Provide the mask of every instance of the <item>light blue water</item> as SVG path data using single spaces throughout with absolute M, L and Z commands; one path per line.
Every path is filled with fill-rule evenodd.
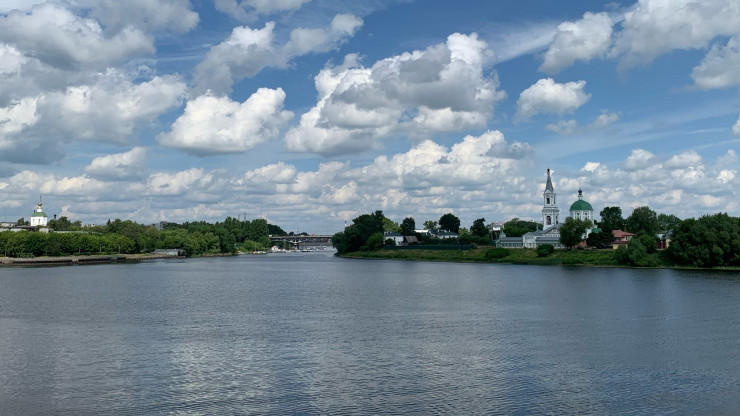
M 347 260 L 316 253 L 151 262 L 138 264 L 26 269 L 0 269 L 0 414 L 601 414 L 740 414 L 740 274 L 727 273 Z

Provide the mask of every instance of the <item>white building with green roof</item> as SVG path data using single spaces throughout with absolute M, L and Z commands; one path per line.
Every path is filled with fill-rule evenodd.
M 594 221 L 593 210 L 592 205 L 583 199 L 583 192 L 579 187 L 578 194 L 578 200 L 571 205 L 569 210 L 571 218 L 575 219 L 586 220 Z
M 44 227 L 48 225 L 48 219 L 47 215 L 43 211 L 42 207 L 42 203 L 39 201 L 36 209 L 31 216 L 30 224 L 31 226 Z

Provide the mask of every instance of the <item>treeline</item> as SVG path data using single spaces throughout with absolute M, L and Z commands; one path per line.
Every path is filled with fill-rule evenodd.
M 160 230 L 156 226 L 139 224 L 133 221 L 116 219 L 100 226 L 82 227 L 79 222 L 70 222 L 65 216 L 49 222 L 51 233 L 27 232 L 0 232 L 0 254 L 13 257 L 22 257 L 47 255 L 51 256 L 81 254 L 116 253 L 128 254 L 152 252 L 157 249 L 183 249 L 188 256 L 208 254 L 235 253 L 239 250 L 251 251 L 269 248 L 270 244 L 269 235 L 286 235 L 285 231 L 263 219 L 255 219 L 250 221 L 227 217 L 224 221 L 213 224 L 202 221 L 179 224 L 168 223 Z
M 481 245 L 492 244 L 494 237 L 485 224 L 485 218 L 476 219 L 469 229 L 461 226 L 460 219 L 451 213 L 443 214 L 439 220 L 429 220 L 424 222 L 425 229 L 431 231 L 448 231 L 459 235 L 455 238 L 439 239 L 429 235 L 415 232 L 416 223 L 413 217 L 407 217 L 399 224 L 384 216 L 383 212 L 379 210 L 371 214 L 363 214 L 354 219 L 352 224 L 348 226 L 341 232 L 335 234 L 332 238 L 332 244 L 337 250 L 339 254 L 361 251 L 371 251 L 380 249 L 385 245 L 395 245 L 394 240 L 384 238 L 384 232 L 395 232 L 405 236 L 416 236 L 422 244 L 477 244 Z
M 645 206 L 636 208 L 627 218 L 623 218 L 620 207 L 606 207 L 600 213 L 601 221 L 595 222 L 597 229 L 591 232 L 586 242 L 589 247 L 597 249 L 608 249 L 603 252 L 611 258 L 608 263 L 642 267 L 678 266 L 710 268 L 717 267 L 740 267 L 740 218 L 721 213 L 682 220 L 671 214 L 659 214 Z M 412 236 L 415 223 L 412 217 L 408 217 L 399 225 L 385 217 L 381 210 L 371 214 L 361 215 L 353 220 L 353 224 L 333 236 L 332 242 L 340 254 L 351 252 L 376 250 L 391 242 L 383 239 L 383 231 L 395 231 Z M 493 244 L 494 235 L 485 227 L 483 218 L 477 219 L 469 230 L 461 227 L 459 220 L 451 214 L 446 214 L 438 221 L 425 221 L 424 226 L 428 229 L 438 228 L 441 224 L 459 233 L 458 240 L 439 240 L 445 243 L 455 242 Z M 561 227 L 561 243 L 567 247 L 574 247 L 580 243 L 587 228 L 592 226 L 591 221 L 575 220 L 568 217 Z M 538 223 L 516 219 L 503 224 L 504 232 L 521 235 L 537 229 Z M 620 245 L 617 250 L 611 250 L 614 239 L 611 230 L 621 230 L 635 234 L 628 244 Z M 659 250 L 661 242 L 669 243 L 667 249 Z M 418 235 L 423 244 L 430 244 L 423 235 Z M 553 250 L 543 250 L 541 256 L 549 256 Z

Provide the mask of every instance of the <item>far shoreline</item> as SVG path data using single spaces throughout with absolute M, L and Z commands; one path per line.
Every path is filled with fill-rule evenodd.
M 376 251 L 354 252 L 343 254 L 336 254 L 337 257 L 354 259 L 413 261 L 457 263 L 498 264 L 540 266 L 566 266 L 600 268 L 653 269 L 658 269 L 708 271 L 719 271 L 740 272 L 740 267 L 705 268 L 693 266 L 685 266 L 661 264 L 654 266 L 634 266 L 619 264 L 613 258 L 613 250 L 558 250 L 546 257 L 538 257 L 535 250 L 525 249 L 510 249 L 510 255 L 499 259 L 484 258 L 485 251 L 492 247 L 480 247 L 472 250 L 457 250 L 443 251 L 418 249 L 414 250 L 393 250 L 381 249 Z

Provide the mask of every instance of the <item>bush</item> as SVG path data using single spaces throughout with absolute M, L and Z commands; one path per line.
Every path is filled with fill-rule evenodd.
M 507 257 L 509 254 L 509 250 L 504 248 L 494 248 L 487 250 L 485 253 L 485 258 L 489 260 L 496 259 L 501 259 Z
M 539 257 L 546 257 L 553 253 L 554 251 L 554 246 L 550 244 L 543 244 L 539 246 L 538 246 L 536 250 L 538 258 Z

